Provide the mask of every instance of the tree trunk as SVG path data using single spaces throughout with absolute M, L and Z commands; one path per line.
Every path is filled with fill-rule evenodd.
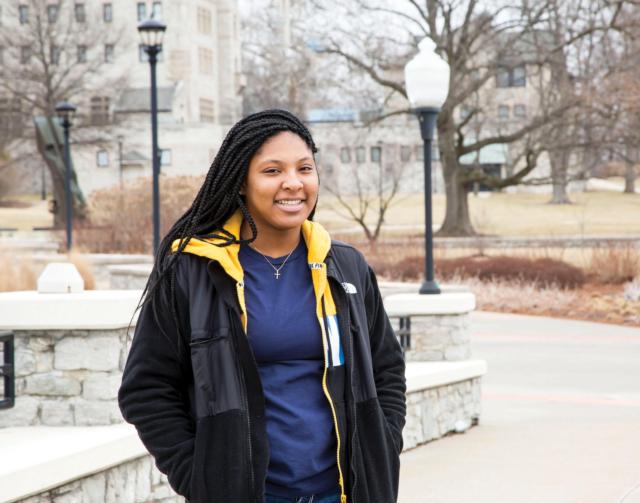
M 568 179 L 567 175 L 568 153 L 564 150 L 559 152 L 551 151 L 549 153 L 551 167 L 552 189 L 553 187 L 552 197 L 548 204 L 571 204 L 567 191 Z
M 634 194 L 635 190 L 636 166 L 632 163 L 627 163 L 625 170 L 625 182 L 624 193 L 629 193 Z
M 439 236 L 472 236 L 476 234 L 471 222 L 468 203 L 468 192 L 464 185 L 460 182 L 461 169 L 458 165 L 453 168 L 445 168 L 443 163 L 443 174 L 445 182 L 446 202 L 446 209 L 444 222 L 436 234 Z
M 441 153 L 441 164 L 445 186 L 446 204 L 445 217 L 442 225 L 435 235 L 442 236 L 472 236 L 476 234 L 471 222 L 468 203 L 468 191 L 461 179 L 463 170 L 458 161 L 455 144 L 455 129 L 452 124 L 450 113 L 446 116 L 442 113 L 438 120 L 438 140 Z

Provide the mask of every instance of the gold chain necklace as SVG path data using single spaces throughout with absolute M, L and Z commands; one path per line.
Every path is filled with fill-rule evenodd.
M 264 254 L 257 249 L 254 245 L 250 245 L 251 247 L 252 248 L 260 254 L 274 270 L 275 272 L 274 276 L 278 280 L 281 275 L 280 270 L 284 267 L 287 261 L 293 252 L 297 247 L 297 246 L 293 248 L 279 267 L 275 267 Z

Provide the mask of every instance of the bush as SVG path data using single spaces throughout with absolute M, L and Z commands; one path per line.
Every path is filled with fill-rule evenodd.
M 613 243 L 607 243 L 593 249 L 589 266 L 589 272 L 598 282 L 605 283 L 621 284 L 633 280 L 636 276 L 640 276 L 640 250 L 632 244 L 628 244 L 623 246 L 617 246 Z
M 451 280 L 459 278 L 476 278 L 482 281 L 501 281 L 525 283 L 531 283 L 541 286 L 555 286 L 563 288 L 576 288 L 585 283 L 585 275 L 581 269 L 559 260 L 548 258 L 532 258 L 503 256 L 470 256 L 458 258 L 435 258 L 435 273 L 438 280 Z M 424 275 L 424 256 L 410 256 L 396 261 L 374 258 L 371 264 L 376 273 L 382 277 L 396 281 L 421 280 Z
M 77 228 L 75 242 L 82 248 L 92 252 L 109 253 L 150 253 L 153 239 L 152 208 L 152 186 L 150 178 L 140 178 L 126 184 L 122 189 L 118 186 L 94 192 L 90 195 L 88 222 Z M 188 176 L 160 177 L 160 204 L 161 236 L 165 235 L 177 219 L 189 208 L 203 181 L 202 177 Z

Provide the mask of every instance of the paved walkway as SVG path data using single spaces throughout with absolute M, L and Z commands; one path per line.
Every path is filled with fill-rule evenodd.
M 463 435 L 452 435 L 402 455 L 400 503 L 640 503 L 640 329 L 593 323 L 537 317 L 478 312 L 472 316 L 472 348 L 474 357 L 487 360 L 489 370 L 483 381 L 483 410 L 479 425 Z

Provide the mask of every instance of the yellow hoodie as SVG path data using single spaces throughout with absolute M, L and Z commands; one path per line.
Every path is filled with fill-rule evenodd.
M 339 458 L 340 448 L 340 438 L 336 411 L 327 386 L 327 370 L 329 366 L 336 366 L 345 363 L 338 329 L 336 308 L 329 285 L 325 260 L 331 246 L 331 239 L 327 231 L 318 223 L 307 220 L 302 224 L 302 232 L 308 251 L 307 259 L 311 273 L 316 302 L 316 314 L 322 331 L 325 365 L 322 381 L 322 386 L 332 411 L 337 439 L 337 450 L 336 454 L 342 503 L 346 503 L 346 498 L 343 473 Z M 246 334 L 248 319 L 244 291 L 244 272 L 239 260 L 239 244 L 224 246 L 216 246 L 225 241 L 221 239 L 203 239 L 192 238 L 182 252 L 207 258 L 218 262 L 227 274 L 235 280 L 237 297 L 242 313 L 241 317 L 244 330 Z M 238 239 L 240 236 L 240 230 L 243 219 L 241 211 L 237 210 L 222 227 Z M 172 244 L 172 251 L 176 252 L 182 240 L 175 240 Z

